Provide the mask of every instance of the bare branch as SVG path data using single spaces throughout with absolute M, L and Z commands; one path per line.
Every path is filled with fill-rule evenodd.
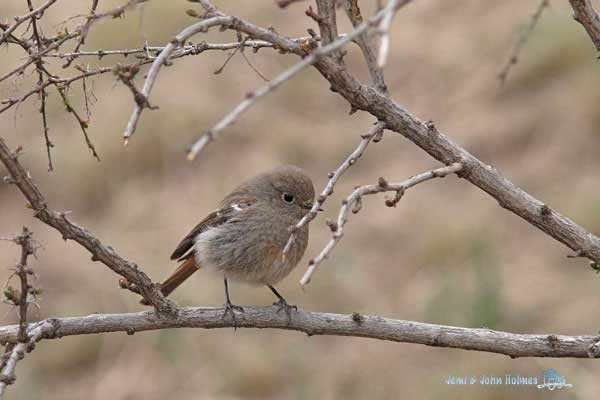
M 285 258 L 289 252 L 293 243 L 296 238 L 296 232 L 306 225 L 316 217 L 318 212 L 329 196 L 333 194 L 333 190 L 337 182 L 341 177 L 362 155 L 371 141 L 376 141 L 383 133 L 385 127 L 383 123 L 378 122 L 371 128 L 367 134 L 362 135 L 360 143 L 357 147 L 334 172 L 329 173 L 329 180 L 324 188 L 314 203 L 311 209 L 296 225 L 292 227 L 290 236 L 283 250 L 282 255 Z
M 59 39 L 51 44 L 43 50 L 29 56 L 28 60 L 19 66 L 1 76 L 0 81 L 1 82 L 12 76 L 12 75 L 21 73 L 30 65 L 38 60 L 43 56 L 54 50 L 59 48 L 62 44 L 80 35 L 78 32 L 74 32 L 63 36 Z
M 504 84 L 511 69 L 518 61 L 518 57 L 522 49 L 527 42 L 529 37 L 537 24 L 545 8 L 549 6 L 549 0 L 541 0 L 533 15 L 531 17 L 529 23 L 526 28 L 519 37 L 512 50 L 509 58 L 498 74 L 501 84 Z
M 98 0 L 92 0 L 92 5 L 87 20 L 80 30 L 81 34 L 78 39 L 77 43 L 73 51 L 73 52 L 77 53 L 81 47 L 84 43 L 90 28 L 94 20 L 95 13 L 98 5 Z M 66 63 L 62 66 L 65 68 L 69 67 L 76 57 L 69 57 Z
M 51 153 L 51 149 L 53 145 L 49 138 L 46 108 L 46 92 L 43 85 L 45 69 L 41 58 L 37 58 L 35 62 L 36 66 L 36 71 L 38 75 L 38 80 L 37 85 L 39 89 L 39 95 L 41 104 L 40 111 L 42 118 L 42 123 L 47 153 L 48 163 L 48 170 L 52 172 L 53 168 Z M 42 44 L 38 30 L 37 21 L 38 16 L 37 14 L 32 17 L 31 22 L 33 33 L 33 38 L 35 45 L 36 52 L 39 52 L 42 47 Z M 30 10 L 33 11 L 33 5 L 31 0 L 27 0 L 27 3 Z M 26 49 L 29 51 L 32 47 Z
M 73 107 L 70 102 L 65 91 L 64 87 L 58 86 L 60 85 L 55 85 L 57 90 L 62 98 L 67 111 L 73 115 L 75 119 L 78 123 L 82 132 L 86 143 L 93 156 L 100 162 L 100 158 L 93 144 L 90 139 L 87 131 L 88 125 L 88 121 L 83 119 L 79 114 Z
M 244 306 L 244 313 L 237 314 L 235 322 L 230 318 L 222 318 L 223 311 L 222 307 L 192 307 L 180 308 L 177 314 L 167 315 L 157 319 L 153 312 L 114 314 L 96 314 L 80 317 L 52 318 L 31 325 L 32 331 L 42 331 L 42 339 L 53 339 L 67 336 L 117 332 L 132 334 L 143 331 L 174 328 L 200 328 L 209 329 L 237 327 L 238 328 L 269 328 L 299 331 L 310 335 L 330 335 L 360 337 L 406 343 L 412 343 L 436 347 L 445 347 L 503 354 L 513 358 L 522 357 L 560 357 L 595 358 L 599 356 L 598 343 L 600 336 L 596 335 L 580 336 L 572 336 L 548 334 L 518 334 L 487 329 L 466 328 L 431 324 L 364 315 L 357 313 L 346 315 L 341 314 L 310 312 L 299 310 L 293 313 L 290 318 L 284 313 L 277 313 L 277 306 L 266 307 Z M 0 327 L 0 342 L 11 342 L 15 340 L 17 327 L 13 325 Z
M 600 18 L 593 6 L 591 0 L 569 0 L 569 1 L 574 12 L 574 17 L 584 28 L 588 34 L 600 56 Z
M 22 233 L 12 240 L 21 247 L 21 258 L 15 269 L 13 276 L 18 276 L 20 283 L 20 290 L 12 289 L 8 281 L 4 291 L 7 298 L 14 305 L 19 307 L 19 324 L 17 325 L 16 344 L 6 344 L 6 350 L 2 360 L 2 364 L 0 372 L 0 399 L 2 399 L 7 386 L 13 383 L 16 379 L 15 372 L 17 362 L 23 358 L 25 351 L 32 351 L 32 343 L 40 339 L 36 334 L 28 335 L 27 328 L 27 313 L 30 297 L 35 294 L 35 290 L 29 281 L 29 276 L 34 275 L 27 264 L 28 257 L 34 254 L 35 249 L 31 237 L 31 232 L 24 226 Z
M 18 161 L 17 154 L 13 154 L 8 148 L 0 136 L 0 159 L 6 167 L 14 184 L 18 187 L 29 202 L 36 218 L 59 231 L 65 240 L 71 239 L 78 243 L 89 251 L 92 255 L 92 261 L 100 261 L 112 270 L 138 286 L 143 297 L 160 312 L 165 313 L 173 312 L 174 304 L 163 296 L 158 285 L 152 283 L 149 277 L 133 263 L 122 258 L 109 246 L 105 246 L 102 242 L 85 229 L 69 221 L 64 213 L 59 213 L 48 209 L 46 200 L 32 181 L 29 175 Z
M 262 40 L 247 40 L 243 43 L 238 42 L 226 43 L 211 43 L 201 42 L 194 44 L 177 47 L 173 52 L 170 59 L 188 55 L 196 55 L 206 51 L 223 51 L 236 49 L 242 46 L 253 49 L 255 51 L 262 48 L 274 48 L 275 44 Z M 148 46 L 143 48 L 137 48 L 117 50 L 100 50 L 47 54 L 43 57 L 61 58 L 91 56 L 102 58 L 106 56 L 119 55 L 125 56 L 150 53 L 157 57 L 165 48 L 165 46 Z M 320 37 L 303 36 L 288 39 L 299 44 L 303 43 L 309 40 L 321 41 Z
M 201 150 L 219 134 L 224 129 L 235 122 L 240 116 L 244 112 L 252 106 L 258 99 L 271 92 L 307 67 L 314 64 L 320 59 L 329 54 L 342 47 L 366 31 L 369 27 L 378 23 L 386 14 L 390 5 L 388 6 L 366 21 L 360 24 L 351 32 L 341 37 L 326 45 L 316 48 L 306 57 L 299 62 L 283 72 L 264 86 L 252 92 L 247 93 L 245 100 L 240 103 L 229 113 L 191 145 L 188 151 L 188 160 L 193 160 Z M 396 9 L 403 5 L 407 4 L 412 0 L 404 0 L 395 5 Z M 246 27 L 251 25 L 245 22 Z M 342 68 L 338 64 L 337 68 Z M 244 32 L 251 34 L 251 32 Z
M 331 85 L 333 90 L 345 98 L 356 110 L 365 110 L 386 124 L 386 128 L 401 134 L 446 166 L 460 161 L 464 169 L 458 174 L 496 199 L 501 207 L 509 210 L 575 251 L 581 251 L 582 256 L 600 264 L 600 238 L 583 228 L 516 186 L 492 167 L 484 163 L 438 130 L 431 121 L 423 122 L 411 114 L 387 96 L 383 95 L 373 88 L 361 84 L 345 69 L 328 58 L 322 58 L 314 65 Z
M 442 178 L 450 174 L 456 173 L 462 170 L 463 166 L 459 163 L 454 163 L 452 165 L 425 172 L 414 176 L 401 183 L 389 183 L 380 177 L 378 184 L 361 186 L 355 189 L 343 202 L 336 222 L 331 222 L 328 224 L 332 232 L 332 238 L 324 248 L 319 255 L 309 261 L 309 267 L 300 280 L 300 285 L 304 286 L 309 283 L 313 274 L 321 262 L 326 259 L 343 236 L 343 228 L 347 221 L 349 211 L 355 214 L 359 212 L 362 206 L 362 197 L 368 195 L 392 191 L 397 193 L 394 199 L 385 201 L 387 206 L 394 207 L 401 198 L 407 189 L 423 182 L 436 178 Z

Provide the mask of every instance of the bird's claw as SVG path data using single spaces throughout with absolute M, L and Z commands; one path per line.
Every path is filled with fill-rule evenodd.
M 228 300 L 224 306 L 224 311 L 222 316 L 222 320 L 226 318 L 227 314 L 230 314 L 232 319 L 234 323 L 234 329 L 238 328 L 237 327 L 237 320 L 235 314 L 236 311 L 243 313 L 244 311 L 243 307 L 236 305 L 235 305 L 230 302 Z
M 291 318 L 291 314 L 293 309 L 296 313 L 298 309 L 296 305 L 290 305 L 282 298 L 278 301 L 273 303 L 273 305 L 278 307 L 277 311 L 276 312 L 277 314 L 281 312 L 281 311 L 285 311 L 289 318 Z

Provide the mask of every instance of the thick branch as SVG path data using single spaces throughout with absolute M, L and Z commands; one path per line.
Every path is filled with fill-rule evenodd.
M 478 159 L 442 133 L 430 122 L 423 122 L 411 114 L 391 99 L 372 88 L 361 84 L 344 68 L 329 58 L 321 58 L 314 65 L 330 83 L 333 89 L 345 98 L 354 108 L 368 112 L 386 124 L 386 129 L 400 133 L 443 164 L 461 163 L 464 169 L 458 174 L 496 199 L 500 206 L 516 214 L 581 255 L 600 264 L 600 238 L 591 233 L 516 186 L 499 173 L 496 169 Z
M 574 12 L 574 17 L 585 29 L 597 50 L 600 54 L 600 18 L 593 6 L 591 0 L 569 0 L 569 1 Z
M 111 332 L 126 332 L 130 334 L 141 331 L 174 328 L 203 328 L 207 329 L 236 327 L 241 328 L 270 328 L 299 331 L 310 335 L 328 335 L 360 337 L 440 347 L 447 347 L 496 353 L 516 357 L 559 357 L 594 358 L 599 356 L 598 343 L 600 336 L 571 336 L 547 334 L 517 334 L 487 329 L 464 328 L 415 322 L 363 315 L 356 313 L 347 315 L 311 312 L 300 310 L 292 314 L 290 319 L 285 313 L 277 313 L 277 306 L 265 307 L 244 306 L 244 313 L 237 314 L 235 323 L 231 318 L 222 318 L 223 308 L 190 307 L 179 309 L 177 314 L 159 317 L 153 312 L 126 313 L 122 314 L 96 314 L 80 317 L 54 318 L 30 325 L 32 330 L 42 329 L 42 339 L 52 339 L 66 336 L 92 334 Z M 16 339 L 17 325 L 0 327 L 0 342 L 12 342 Z
M 59 213 L 48 209 L 46 200 L 32 181 L 29 175 L 18 161 L 17 154 L 13 154 L 6 145 L 4 141 L 0 136 L 0 159 L 6 167 L 11 176 L 11 180 L 19 188 L 30 204 L 35 213 L 35 217 L 59 231 L 65 240 L 71 239 L 83 246 L 91 253 L 93 261 L 100 261 L 116 273 L 124 277 L 129 281 L 136 284 L 145 298 L 160 311 L 167 313 L 172 311 L 174 305 L 163 296 L 158 286 L 154 284 L 146 274 L 138 269 L 137 265 L 120 257 L 110 246 L 106 246 L 98 239 L 85 229 L 69 221 L 64 213 Z

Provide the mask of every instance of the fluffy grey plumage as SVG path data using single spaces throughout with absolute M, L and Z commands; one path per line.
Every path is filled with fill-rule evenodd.
M 308 226 L 304 226 L 298 233 L 295 241 L 287 257 L 283 258 L 282 253 L 290 234 L 289 228 L 297 223 L 311 209 L 314 199 L 314 188 L 311 180 L 300 168 L 293 166 L 283 166 L 258 176 L 241 185 L 225 198 L 221 204 L 221 214 L 227 214 L 228 218 L 221 224 L 208 228 L 196 236 L 194 248 L 197 265 L 224 273 L 225 277 L 254 284 L 275 284 L 288 275 L 301 259 L 308 243 Z

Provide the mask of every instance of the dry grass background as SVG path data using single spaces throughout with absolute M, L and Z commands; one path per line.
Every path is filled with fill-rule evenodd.
M 161 73 L 151 99 L 161 109 L 144 113 L 130 147 L 122 148 L 120 136 L 133 105 L 130 93 L 110 75 L 94 79 L 95 102 L 89 130 L 103 160 L 100 164 L 89 155 L 77 126 L 51 90 L 49 111 L 56 172 L 47 173 L 39 112 L 35 99 L 0 117 L 0 131 L 11 146 L 25 145 L 23 160 L 55 210 L 73 210 L 72 218 L 159 280 L 174 268 L 168 256 L 180 238 L 238 182 L 270 167 L 291 162 L 306 169 L 321 189 L 329 173 L 354 147 L 373 119 L 363 113 L 347 116 L 348 106 L 313 69 L 305 72 L 262 101 L 191 164 L 184 159 L 185 146 L 236 104 L 247 91 L 263 83 L 237 56 L 220 76 L 211 74 L 225 60 L 225 53 L 207 53 L 178 61 Z M 500 207 L 480 190 L 453 177 L 428 183 L 408 192 L 396 209 L 385 208 L 381 198 L 368 198 L 361 214 L 352 217 L 343 240 L 303 294 L 297 283 L 308 259 L 320 250 L 330 235 L 323 219 L 336 215 L 341 200 L 355 185 L 374 182 L 380 175 L 396 181 L 439 164 L 399 135 L 388 134 L 351 169 L 327 204 L 327 211 L 312 225 L 310 246 L 303 264 L 279 287 L 289 301 L 307 309 L 343 313 L 356 312 L 420 321 L 530 333 L 592 334 L 598 331 L 599 279 L 582 259 L 566 259 L 567 249 Z M 16 385 L 9 390 L 9 399 L 92 399 L 383 398 L 593 399 L 598 394 L 598 360 L 516 359 L 498 355 L 340 337 L 316 337 L 276 330 L 208 330 L 184 330 L 74 337 L 44 342 L 18 366 Z M 567 5 L 556 1 L 547 9 L 504 88 L 495 78 L 519 32 L 539 2 L 511 0 L 501 2 L 420 0 L 402 10 L 395 19 L 387 78 L 394 99 L 423 119 L 433 119 L 439 128 L 483 160 L 495 166 L 518 185 L 593 232 L 600 233 L 599 130 L 600 73 L 591 42 L 571 16 Z M 32 218 L 16 188 L 0 185 L 0 236 L 15 234 L 26 223 L 43 245 L 35 265 L 44 294 L 35 318 L 140 310 L 136 297 L 117 288 L 117 276 L 100 264 L 92 263 L 86 251 Z M 184 13 L 190 2 L 152 2 L 121 20 L 100 22 L 89 36 L 88 49 L 109 49 L 140 45 L 144 34 L 152 45 L 164 43 L 191 20 Z M 306 3 L 281 11 L 270 1 L 216 1 L 223 9 L 294 37 L 315 24 L 302 14 Z M 575 388 L 549 393 L 530 387 L 451 387 L 443 383 L 447 375 L 512 374 L 541 376 L 542 369 L 552 367 L 565 375 Z M 203 270 L 172 296 L 178 303 L 188 305 L 221 305 L 222 282 Z M 297 59 L 265 50 L 249 57 L 270 78 Z M 234 284 L 232 297 L 239 304 L 268 304 L 274 300 L 269 290 Z M 50 34 L 67 15 L 87 12 L 88 2 L 70 0 L 49 12 L 45 31 Z M 0 282 L 7 278 L 20 252 L 13 244 L 0 242 Z M 2 19 L 22 14 L 23 0 L 3 0 L 0 9 Z M 1 48 L 0 71 L 7 71 L 20 60 L 20 53 Z M 2 98 L 25 89 L 36 77 L 29 73 L 20 84 L 0 86 Z M 352 48 L 347 60 L 360 76 L 366 76 L 358 52 Z M 232 33 L 209 33 L 210 40 L 232 41 Z M 15 322 L 15 311 L 5 305 L 3 323 Z M 72 102 L 82 109 L 81 90 L 71 90 Z M 108 65 L 114 58 L 89 59 L 90 66 Z M 118 1 L 102 2 L 102 7 L 116 6 Z M 340 15 L 342 31 L 349 27 Z

